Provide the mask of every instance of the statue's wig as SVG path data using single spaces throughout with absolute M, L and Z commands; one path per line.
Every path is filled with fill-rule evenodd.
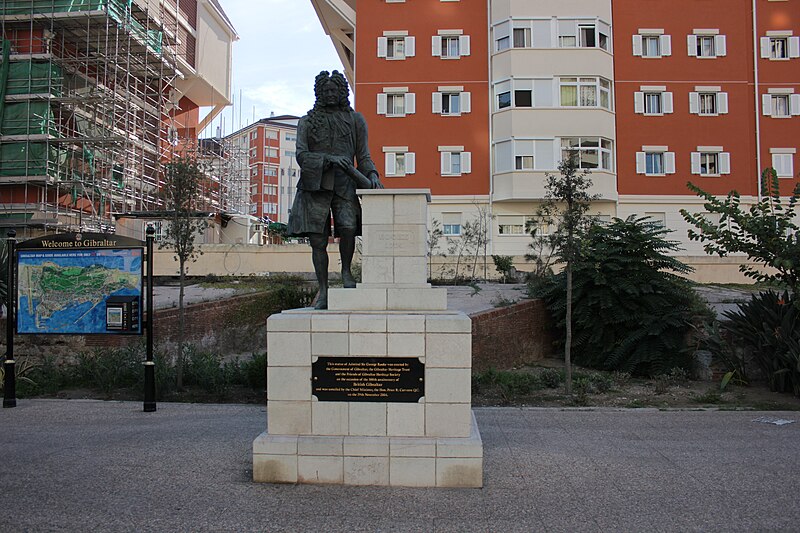
M 309 112 L 309 116 L 324 105 L 322 105 L 323 90 L 327 83 L 331 82 L 335 84 L 339 92 L 339 101 L 338 105 L 339 109 L 344 110 L 350 109 L 349 94 L 348 84 L 344 76 L 339 72 L 335 70 L 333 72 L 323 71 L 318 74 L 315 79 L 314 91 L 316 100 L 314 107 Z

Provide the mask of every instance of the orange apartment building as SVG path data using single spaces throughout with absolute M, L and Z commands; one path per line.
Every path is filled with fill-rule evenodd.
M 431 218 L 438 219 L 455 239 L 462 225 L 484 208 L 491 216 L 491 253 L 517 256 L 519 267 L 530 240 L 523 229 L 543 199 L 545 173 L 552 173 L 567 150 L 578 150 L 582 168 L 591 169 L 595 192 L 601 195 L 592 212 L 601 219 L 634 214 L 650 216 L 663 222 L 694 263 L 706 256 L 699 245 L 688 241 L 680 208 L 702 211 L 702 203 L 685 187 L 688 180 L 717 195 L 737 189 L 746 204 L 759 198 L 760 169 L 773 166 L 781 178 L 782 192 L 788 194 L 798 180 L 800 124 L 800 0 L 421 0 L 311 0 L 326 32 L 331 36 L 355 93 L 355 105 L 370 124 L 370 148 L 387 187 L 424 187 L 432 190 Z
M 242 213 L 252 215 L 266 221 L 287 223 L 289 210 L 293 201 L 299 166 L 295 158 L 297 126 L 300 117 L 288 115 L 280 115 L 260 120 L 227 136 L 226 140 L 241 152 L 247 163 L 240 168 L 244 174 L 240 181 L 246 187 L 244 191 L 246 199 L 242 202 L 248 209 Z

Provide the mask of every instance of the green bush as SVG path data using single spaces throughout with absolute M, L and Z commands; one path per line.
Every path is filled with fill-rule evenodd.
M 140 347 L 136 346 L 111 349 L 98 349 L 91 352 L 79 352 L 76 366 L 72 369 L 76 384 L 96 388 L 108 394 L 117 389 L 134 386 L 139 380 L 143 373 L 142 364 L 145 358 Z
M 255 390 L 266 390 L 266 353 L 263 352 L 258 354 L 253 354 L 252 359 L 243 363 L 242 364 L 242 373 L 244 377 L 244 384 Z
M 196 386 L 210 393 L 222 395 L 226 393 L 230 383 L 227 378 L 224 366 L 220 355 L 202 350 L 193 345 L 186 345 L 185 350 L 186 365 L 185 369 L 184 384 L 188 386 Z
M 630 217 L 626 220 L 616 219 L 606 226 L 592 225 L 581 237 L 580 249 L 573 270 L 573 361 L 580 366 L 605 370 L 616 370 L 638 375 L 657 375 L 676 367 L 691 369 L 691 355 L 687 346 L 692 320 L 696 315 L 709 312 L 686 280 L 677 275 L 690 272 L 691 268 L 666 253 L 678 250 L 676 242 L 664 239 L 668 231 L 659 224 L 644 218 Z M 563 272 L 533 284 L 530 289 L 533 295 L 544 299 L 557 327 L 554 335 L 563 349 L 566 305 L 566 276 Z
M 540 372 L 539 376 L 541 381 L 545 387 L 554 389 L 560 386 L 564 379 L 564 372 L 553 368 L 546 368 Z
M 786 392 L 790 391 L 800 397 L 800 302 L 796 301 L 797 297 L 785 292 L 781 295 L 771 290 L 753 296 L 749 302 L 740 303 L 738 311 L 730 311 L 723 313 L 728 322 L 722 322 L 721 327 L 732 335 L 737 345 L 742 346 L 758 366 L 773 391 Z

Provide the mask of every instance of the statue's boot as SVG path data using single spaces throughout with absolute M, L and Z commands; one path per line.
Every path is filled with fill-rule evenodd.
M 320 288 L 314 308 L 318 310 L 323 310 L 328 309 L 328 293 L 327 288 Z
M 356 288 L 356 281 L 352 273 L 349 269 L 342 269 L 342 274 L 343 288 Z

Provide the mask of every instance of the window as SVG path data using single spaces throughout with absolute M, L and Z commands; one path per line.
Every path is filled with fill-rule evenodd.
M 384 32 L 384 36 L 378 38 L 378 57 L 394 60 L 402 60 L 415 55 L 415 38 L 407 35 L 407 32 Z
M 688 54 L 691 57 L 706 58 L 714 58 L 726 55 L 726 36 L 718 34 L 718 30 L 694 30 L 694 33 L 687 36 Z
M 699 105 L 698 114 L 703 115 L 717 115 L 717 95 L 714 93 L 699 93 L 698 96 L 699 101 Z
M 415 94 L 406 92 L 407 88 L 384 88 L 385 92 L 377 94 L 377 114 L 389 117 L 402 117 L 406 115 L 415 113 Z
M 794 149 L 771 149 L 772 157 L 772 166 L 775 170 L 779 178 L 794 178 L 793 160 L 796 150 Z
M 461 236 L 461 212 L 456 213 L 442 213 L 442 227 L 443 235 L 448 236 Z
M 515 107 L 532 107 L 532 90 L 528 89 L 520 89 L 514 91 L 514 103 Z
M 252 184 L 251 186 L 250 193 L 253 197 L 254 196 L 258 194 L 258 184 Z
M 265 130 L 265 139 L 278 139 L 278 132 L 274 130 Z
M 636 172 L 639 174 L 661 176 L 675 173 L 675 156 L 674 152 L 669 152 L 667 146 L 642 146 L 642 152 L 636 152 Z
M 514 48 L 527 48 L 531 47 L 531 28 L 513 28 L 513 44 Z
M 408 152 L 408 147 L 384 147 L 385 157 L 385 175 L 388 177 L 401 177 L 406 175 L 415 173 L 415 154 L 412 152 Z
M 646 58 L 659 58 L 671 55 L 671 36 L 662 34 L 663 30 L 639 30 L 639 34 L 633 35 L 633 55 Z
M 439 147 L 441 162 L 440 172 L 442 176 L 458 176 L 464 174 L 471 173 L 471 152 L 463 152 L 463 147 Z
M 533 170 L 534 166 L 534 157 L 531 155 L 516 155 L 515 158 L 515 170 Z
M 792 36 L 790 31 L 770 31 L 766 37 L 761 37 L 760 41 L 761 57 L 766 59 L 775 60 L 786 60 L 800 57 L 800 37 Z
M 271 168 L 265 167 L 264 170 L 264 176 L 271 177 L 276 177 L 277 175 L 277 169 L 275 168 Z
M 523 235 L 525 232 L 524 218 L 521 216 L 499 215 L 497 216 L 498 222 L 498 235 Z
M 270 158 L 278 158 L 278 149 L 276 148 L 271 148 L 267 147 L 269 148 L 265 148 L 265 157 Z
M 457 59 L 461 57 L 470 55 L 470 37 L 462 34 L 462 30 L 439 30 L 439 34 L 432 37 L 432 55 L 436 57 L 440 57 L 444 59 Z
M 507 35 L 496 39 L 496 51 L 500 52 L 501 51 L 506 50 L 510 48 L 510 37 Z
M 689 92 L 689 109 L 690 113 L 705 116 L 715 116 L 728 113 L 728 97 L 727 93 L 721 92 L 721 87 L 695 87 L 695 92 Z
M 512 102 L 511 87 L 511 81 L 505 81 L 495 85 L 495 90 L 497 105 L 497 109 L 499 110 L 511 107 Z
M 762 113 L 766 116 L 770 116 L 774 118 L 785 118 L 800 115 L 800 94 L 793 94 L 791 89 L 769 89 L 767 94 L 762 95 Z
M 287 157 L 295 157 L 296 155 L 296 151 L 286 150 L 284 152 L 284 156 Z
M 560 78 L 559 82 L 561 107 L 595 107 L 599 106 L 608 109 L 610 108 L 610 82 L 602 78 Z M 598 93 L 601 97 L 598 103 Z
M 673 96 L 671 92 L 667 92 L 665 86 L 642 86 L 640 91 L 634 93 L 634 107 L 635 113 L 649 115 L 661 115 L 673 112 Z
M 785 59 L 789 58 L 788 47 L 788 39 L 784 37 L 785 38 L 770 38 L 770 59 Z
M 495 172 L 500 173 L 519 171 L 529 172 L 535 170 L 549 171 L 554 170 L 556 166 L 554 150 L 554 139 L 510 139 L 494 143 L 494 160 Z
M 463 87 L 444 87 L 440 86 L 437 92 L 432 93 L 432 113 L 448 116 L 458 116 L 462 114 L 471 112 L 471 93 L 467 92 L 463 92 Z
M 691 170 L 692 174 L 698 174 L 702 176 L 717 176 L 725 174 L 730 174 L 730 154 L 722 151 L 722 147 L 698 147 L 698 152 L 691 152 Z
M 460 93 L 442 93 L 442 115 L 459 115 L 461 111 L 460 104 Z
M 596 47 L 596 40 L 595 25 L 578 25 L 579 43 L 579 47 Z
M 645 93 L 645 101 L 644 114 L 662 114 L 662 93 Z
M 286 133 L 285 136 L 285 140 L 288 142 L 296 142 L 297 138 L 296 134 L 292 133 Z
M 257 166 L 253 166 L 251 169 L 251 176 L 255 177 L 258 176 L 259 172 L 258 168 Z
M 568 158 L 571 152 L 575 152 L 578 158 L 579 168 L 586 169 L 599 169 L 612 171 L 612 144 L 610 140 L 596 137 L 568 137 L 561 139 L 561 155 L 562 159 Z
M 250 133 L 250 138 L 251 140 L 255 140 L 257 137 L 257 130 L 255 130 Z

